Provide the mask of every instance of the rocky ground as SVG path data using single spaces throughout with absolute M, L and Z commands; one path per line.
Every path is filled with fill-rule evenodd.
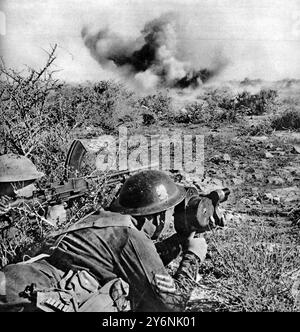
M 264 261 L 274 249 L 278 249 L 277 255 L 287 255 L 288 242 L 290 246 L 289 250 L 295 250 L 296 259 L 294 267 L 289 267 L 279 276 L 286 281 L 288 277 L 290 293 L 295 299 L 295 310 L 299 310 L 299 287 L 300 273 L 299 267 L 300 241 L 299 234 L 300 210 L 300 133 L 276 132 L 267 136 L 238 136 L 238 128 L 232 127 L 219 129 L 207 133 L 205 143 L 205 173 L 202 179 L 189 178 L 191 182 L 196 182 L 203 191 L 208 192 L 217 188 L 226 187 L 230 188 L 231 194 L 229 199 L 223 206 L 228 224 L 227 227 L 237 229 L 242 225 L 251 226 L 254 232 L 254 237 L 240 236 L 237 241 L 245 241 L 246 245 L 252 246 L 257 226 L 257 233 L 263 226 L 265 234 L 257 239 L 262 242 L 264 252 L 253 252 L 254 256 L 265 256 Z M 271 310 L 259 306 L 247 307 L 235 305 L 231 306 L 223 293 L 215 292 L 215 287 L 211 287 L 211 283 L 206 284 L 206 273 L 204 273 L 192 298 L 191 306 L 192 310 L 208 311 L 223 310 Z M 226 287 L 227 282 L 223 283 L 221 278 L 217 278 L 220 288 Z M 227 229 L 218 232 L 223 232 L 226 240 L 231 241 L 226 235 Z M 224 248 L 225 243 L 218 243 L 220 251 Z M 207 234 L 208 243 L 211 240 L 211 235 Z M 239 301 L 244 296 L 238 295 Z M 235 250 L 234 244 L 230 249 Z M 273 267 L 278 270 L 281 266 Z M 271 284 L 276 281 L 268 280 Z M 254 269 L 253 274 L 259 272 Z M 281 309 L 287 311 L 292 309 Z M 205 264 L 210 265 L 209 261 Z M 280 310 L 277 306 L 276 310 Z

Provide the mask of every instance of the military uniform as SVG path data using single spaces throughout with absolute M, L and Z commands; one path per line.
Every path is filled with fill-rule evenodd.
M 137 230 L 135 219 L 131 218 L 131 226 L 109 226 L 114 224 L 114 219 L 121 218 L 119 214 L 106 212 L 104 218 L 110 218 L 105 228 L 90 227 L 75 230 L 65 234 L 61 238 L 55 239 L 56 247 L 48 258 L 31 264 L 17 265 L 9 265 L 3 269 L 6 279 L 6 294 L 2 294 L 2 304 L 22 302 L 30 304 L 25 298 L 20 298 L 19 293 L 37 279 L 39 288 L 54 287 L 62 276 L 69 270 L 86 270 L 98 281 L 101 286 L 118 277 L 129 284 L 129 297 L 133 311 L 179 311 L 183 310 L 193 288 L 200 262 L 199 258 L 191 252 L 184 253 L 179 267 L 173 278 L 166 271 L 163 261 L 170 261 L 180 253 L 180 245 L 176 235 L 158 244 L 158 249 L 150 239 L 155 227 L 149 222 L 144 224 L 142 230 Z M 102 216 L 95 214 L 83 222 L 89 223 L 104 216 L 102 212 Z M 55 244 L 50 242 L 49 246 Z M 158 255 L 159 250 L 162 256 Z
M 165 221 L 169 220 L 173 208 L 183 202 L 187 195 L 186 191 L 183 187 L 176 184 L 164 173 L 159 171 L 147 170 L 132 176 L 122 186 L 119 196 L 109 208 L 110 212 L 104 211 L 99 212 L 85 218 L 65 231 L 53 235 L 52 239 L 48 241 L 49 257 L 27 264 L 7 265 L 0 274 L 0 305 L 5 311 L 11 304 L 14 309 L 18 303 L 21 309 L 34 309 L 34 300 L 39 308 L 39 294 L 44 290 L 62 287 L 62 281 L 69 272 L 79 273 L 84 270 L 83 275 L 74 280 L 86 289 L 92 289 L 95 281 L 101 289 L 117 278 L 129 286 L 129 294 L 124 285 L 116 288 L 123 289 L 130 302 L 131 310 L 147 312 L 180 311 L 184 309 L 194 287 L 200 262 L 204 259 L 206 248 L 196 248 L 191 245 L 194 241 L 189 240 L 189 250 L 184 250 L 180 264 L 172 278 L 164 266 L 179 255 L 182 249 L 180 235 L 177 233 L 164 241 L 155 245 L 153 242 L 165 227 Z M 69 309 L 66 305 L 68 299 L 62 304 L 57 299 L 62 301 L 68 296 L 62 291 L 58 297 L 45 299 L 45 304 L 56 305 L 62 311 Z M 107 292 L 113 299 L 112 309 L 116 306 L 118 310 L 122 312 L 122 296 L 114 296 L 116 287 Z M 37 300 L 33 297 L 37 293 Z M 38 288 L 38 292 L 33 291 Z

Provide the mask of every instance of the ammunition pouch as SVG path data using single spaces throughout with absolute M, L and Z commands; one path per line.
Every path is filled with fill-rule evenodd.
M 100 287 L 96 279 L 85 270 L 82 270 L 77 272 L 69 271 L 65 277 L 59 282 L 58 288 L 41 290 L 35 290 L 36 294 L 36 307 L 42 311 L 51 312 L 61 311 L 62 312 L 109 312 L 130 311 L 130 303 L 127 298 L 129 293 L 129 285 L 120 278 L 113 279 L 107 283 L 102 287 Z

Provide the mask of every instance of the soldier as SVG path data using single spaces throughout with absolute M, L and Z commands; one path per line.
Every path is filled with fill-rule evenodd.
M 31 161 L 30 159 L 24 156 L 13 154 L 0 155 L 0 216 L 6 214 L 10 209 L 8 202 L 20 198 L 28 198 L 32 197 L 34 191 L 37 189 L 36 185 L 36 181 L 44 176 L 44 173 L 38 171 L 35 165 Z M 65 220 L 66 216 L 65 211 L 62 206 L 58 205 L 48 210 L 47 220 L 55 224 L 57 218 L 61 218 L 61 221 Z
M 146 170 L 131 176 L 122 187 L 119 196 L 111 206 L 109 211 L 101 211 L 88 216 L 65 231 L 54 234 L 47 244 L 51 249 L 48 257 L 25 264 L 8 265 L 0 273 L 0 302 L 2 309 L 15 308 L 31 310 L 36 307 L 46 311 L 56 310 L 67 311 L 127 311 L 130 303 L 130 311 L 180 311 L 184 309 L 194 287 L 200 263 L 204 260 L 208 248 L 204 238 L 194 238 L 195 233 L 192 228 L 183 236 L 177 233 L 155 246 L 154 242 L 173 220 L 174 207 L 186 200 L 186 190 L 173 182 L 169 176 L 160 171 Z M 178 268 L 173 277 L 167 271 L 164 265 L 176 258 L 181 251 L 182 258 Z M 86 295 L 95 292 L 96 297 Z
M 6 212 L 5 209 L 5 203 L 12 198 L 23 197 L 30 197 L 32 193 L 35 188 L 34 182 L 38 179 L 45 175 L 41 172 L 38 172 L 34 164 L 26 157 L 13 154 L 7 154 L 0 156 L 0 196 L 2 200 L 2 204 L 0 206 L 2 209 L 2 213 Z

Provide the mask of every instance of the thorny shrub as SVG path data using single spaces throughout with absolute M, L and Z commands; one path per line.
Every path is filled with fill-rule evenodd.
M 191 123 L 196 124 L 201 123 L 208 125 L 224 122 L 237 122 L 242 115 L 261 115 L 270 111 L 273 110 L 276 103 L 277 94 L 277 90 L 262 90 L 256 94 L 252 94 L 247 91 L 242 92 L 235 95 L 232 92 L 225 89 L 215 89 L 206 91 L 202 96 L 199 96 L 198 101 L 187 104 L 180 114 L 175 117 L 176 122 Z

